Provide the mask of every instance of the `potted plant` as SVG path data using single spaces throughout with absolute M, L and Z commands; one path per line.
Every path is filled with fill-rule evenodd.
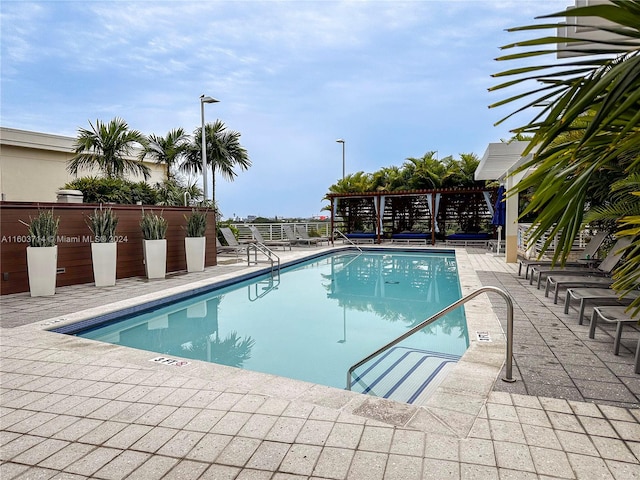
M 143 236 L 144 261 L 146 274 L 148 279 L 165 278 L 166 272 L 166 257 L 167 247 L 165 238 L 167 229 L 167 221 L 161 215 L 157 215 L 152 212 L 144 212 L 140 224 Z
M 197 272 L 204 271 L 205 261 L 205 257 L 206 239 L 205 235 L 206 229 L 206 213 L 193 209 L 191 214 L 188 217 L 185 215 L 187 221 L 185 243 L 185 249 L 187 268 L 187 272 Z
M 117 245 L 115 233 L 118 219 L 110 208 L 103 209 L 101 204 L 100 209 L 95 209 L 92 215 L 88 217 L 87 224 L 92 233 L 91 251 L 95 285 L 98 287 L 110 286 L 114 286 L 116 282 Z
M 29 243 L 27 250 L 27 262 L 30 293 L 31 297 L 55 295 L 57 268 L 57 248 L 56 240 L 60 217 L 54 217 L 53 210 L 39 211 L 38 217 L 30 218 L 29 224 L 20 221 L 28 227 Z

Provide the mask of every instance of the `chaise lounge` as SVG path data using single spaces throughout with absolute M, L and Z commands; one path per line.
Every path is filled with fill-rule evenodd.
M 391 241 L 393 243 L 412 243 L 427 244 L 431 239 L 431 233 L 417 232 L 401 232 L 399 233 L 392 234 Z
M 578 322 L 581 326 L 583 322 L 583 318 L 586 307 L 590 304 L 600 306 L 624 306 L 630 303 L 640 295 L 640 291 L 632 292 L 624 297 L 620 298 L 616 292 L 610 288 L 567 288 L 564 310 L 564 314 L 568 314 L 574 300 L 579 302 L 578 313 Z
M 486 248 L 491 237 L 489 233 L 482 232 L 478 233 L 457 233 L 449 235 L 445 237 L 445 244 L 451 246 L 481 246 Z
M 353 232 L 355 233 L 348 233 L 344 236 L 354 243 L 375 243 L 376 237 L 376 233 Z
M 589 267 L 593 262 L 597 252 L 608 235 L 608 232 L 604 231 L 594 235 L 586 246 L 577 260 L 573 262 L 566 262 L 562 265 L 565 267 Z M 519 264 L 518 275 L 521 276 L 522 272 L 522 267 L 526 266 L 525 275 L 525 279 L 529 279 L 529 272 L 530 268 L 548 266 L 550 267 L 555 263 L 551 260 L 543 260 L 519 258 Z
M 251 230 L 253 237 L 256 241 L 268 247 L 282 247 L 284 251 L 288 247 L 291 251 L 291 242 L 287 240 L 265 240 L 262 236 L 258 229 L 253 225 L 249 225 L 249 229 Z
M 595 307 L 592 314 L 589 332 L 589 338 L 594 339 L 598 321 L 616 325 L 616 332 L 614 338 L 614 355 L 619 355 L 621 341 L 624 324 L 633 325 L 638 325 L 638 318 L 632 318 L 626 306 L 603 306 L 601 307 Z M 635 365 L 635 373 L 640 373 L 640 337 L 638 340 L 638 346 L 636 350 Z
M 531 275 L 529 279 L 529 284 L 532 284 L 535 278 L 537 278 L 537 288 L 540 290 L 542 279 L 551 275 L 592 275 L 607 276 L 620 260 L 621 255 L 615 254 L 629 245 L 630 241 L 629 237 L 623 237 L 616 242 L 602 262 L 598 266 L 594 268 L 587 265 L 572 267 L 553 267 L 549 268 L 544 266 L 537 267 L 533 267 Z

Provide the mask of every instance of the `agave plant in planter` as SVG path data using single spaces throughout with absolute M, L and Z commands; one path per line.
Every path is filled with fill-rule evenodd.
M 40 211 L 35 218 L 30 218 L 30 223 L 20 222 L 28 226 L 29 244 L 27 251 L 27 262 L 30 291 L 31 297 L 55 295 L 57 268 L 57 236 L 60 218 L 53 215 L 53 210 Z
M 206 211 L 204 212 L 193 209 L 191 214 L 184 217 L 187 221 L 185 243 L 185 248 L 187 267 L 188 272 L 204 271 L 205 259 L 206 238 L 205 235 L 207 222 L 206 215 Z
M 92 241 L 91 245 L 94 279 L 96 287 L 113 286 L 116 282 L 116 273 L 117 253 L 116 228 L 119 220 L 110 208 L 103 209 L 101 204 L 100 209 L 95 209 L 93 213 L 87 218 L 87 224 L 92 233 Z
M 160 215 L 156 214 L 152 212 L 144 212 L 140 224 L 143 237 L 144 261 L 147 278 L 151 279 L 158 278 L 165 278 L 166 272 L 166 254 L 167 250 L 166 239 L 166 234 L 168 226 L 166 219 Z

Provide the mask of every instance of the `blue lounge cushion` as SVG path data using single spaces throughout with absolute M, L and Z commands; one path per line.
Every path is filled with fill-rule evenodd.
M 392 235 L 393 240 L 394 239 L 404 239 L 408 240 L 415 239 L 428 239 L 432 238 L 430 233 L 410 232 L 404 232 L 402 233 L 397 233 Z
M 350 233 L 346 234 L 347 239 L 348 238 L 361 239 L 365 239 L 376 238 L 376 234 L 374 233 L 367 233 L 359 232 L 357 233 Z

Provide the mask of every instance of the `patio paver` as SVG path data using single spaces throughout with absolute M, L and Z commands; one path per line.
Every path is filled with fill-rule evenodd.
M 183 286 L 212 277 L 232 276 L 246 268 L 230 264 L 208 268 L 204 273 L 174 276 L 161 283 L 130 279 L 104 290 L 87 285 L 60 288 L 51 309 L 51 299 L 33 299 L 21 294 L 1 298 L 0 367 L 2 373 L 0 405 L 1 478 L 138 478 L 142 479 L 189 478 L 290 480 L 295 479 L 447 479 L 610 478 L 615 479 L 640 478 L 640 401 L 633 387 L 639 380 L 631 371 L 633 337 L 629 337 L 612 365 L 607 348 L 608 331 L 599 332 L 595 343 L 588 339 L 588 326 L 581 326 L 516 274 L 516 268 L 483 251 L 468 250 L 462 255 L 476 273 L 475 283 L 500 286 L 513 296 L 516 308 L 515 384 L 503 382 L 494 376 L 489 386 L 465 384 L 462 376 L 454 375 L 434 405 L 406 406 L 346 392 L 195 361 L 187 369 L 149 363 L 150 353 L 50 333 L 35 324 L 90 308 Z M 504 303 L 492 297 L 486 303 L 493 306 L 499 320 L 504 318 Z M 460 410 L 452 409 L 456 398 L 461 399 Z M 290 256 L 307 253 L 295 248 Z

